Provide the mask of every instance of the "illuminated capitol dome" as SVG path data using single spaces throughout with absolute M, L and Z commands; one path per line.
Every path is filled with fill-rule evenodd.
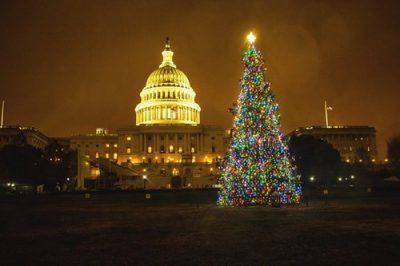
M 162 54 L 163 60 L 158 69 L 152 72 L 148 78 L 145 86 L 140 94 L 141 102 L 135 107 L 136 117 L 136 125 L 178 124 L 187 125 L 196 125 L 200 124 L 200 114 L 201 108 L 195 101 L 196 94 L 190 85 L 188 78 L 182 71 L 177 68 L 172 59 L 173 55 L 170 46 L 169 40 L 167 37 L 165 48 Z
M 168 38 L 162 56 L 162 62 L 158 69 L 152 72 L 147 79 L 146 84 L 140 94 L 140 103 L 135 107 L 136 119 L 136 124 L 116 129 L 114 134 L 102 129 L 97 130 L 95 134 L 78 135 L 71 138 L 71 148 L 78 150 L 80 157 L 79 169 L 76 184 L 79 189 L 85 188 L 95 180 L 101 180 L 107 171 L 112 173 L 119 180 L 112 186 L 123 189 L 142 188 L 158 188 L 209 187 L 215 184 L 219 173 L 218 165 L 227 148 L 229 134 L 221 126 L 200 124 L 200 107 L 195 101 L 196 93 L 192 88 L 186 75 L 176 67 L 172 59 L 173 55 Z M 99 167 L 96 171 L 89 171 L 92 164 L 84 160 L 94 160 Z M 107 186 L 106 182 L 94 182 L 94 186 Z

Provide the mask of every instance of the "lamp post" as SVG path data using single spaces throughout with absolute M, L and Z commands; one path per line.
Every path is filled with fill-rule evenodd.
M 142 176 L 143 180 L 143 189 L 146 189 L 147 176 L 145 175 Z
M 333 109 L 333 108 L 327 105 L 327 101 L 324 101 L 324 106 L 325 116 L 326 128 L 329 128 L 328 117 L 328 111 L 334 110 Z

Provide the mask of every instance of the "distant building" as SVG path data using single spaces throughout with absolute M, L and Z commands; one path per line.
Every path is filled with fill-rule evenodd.
M 159 188 L 180 187 L 200 187 L 211 186 L 216 183 L 216 176 L 220 173 L 217 166 L 227 147 L 227 137 L 223 128 L 218 126 L 208 126 L 200 124 L 200 116 L 201 108 L 195 101 L 196 93 L 192 88 L 186 75 L 176 67 L 172 59 L 173 54 L 168 39 L 162 54 L 163 60 L 159 68 L 152 72 L 148 78 L 145 86 L 140 94 L 141 102 L 135 107 L 136 117 L 136 126 L 130 126 L 116 130 L 116 134 L 111 134 L 105 129 L 97 129 L 96 134 L 82 135 L 71 137 L 71 148 L 78 150 L 80 154 L 89 160 L 95 161 L 105 157 L 121 166 L 130 168 L 136 173 L 142 173 L 145 180 L 132 180 L 120 184 L 122 188 L 135 187 Z
M 374 127 L 364 126 L 333 126 L 329 127 L 315 126 L 303 127 L 297 129 L 289 134 L 287 135 L 291 136 L 310 135 L 316 138 L 324 140 L 331 144 L 340 153 L 342 160 L 351 163 L 361 162 L 366 161 L 375 162 L 377 158 L 376 131 Z
M 23 145 L 27 144 L 43 150 L 49 143 L 50 139 L 45 135 L 43 133 L 32 127 L 12 126 L 4 126 L 0 128 L 0 147 L 10 144 Z

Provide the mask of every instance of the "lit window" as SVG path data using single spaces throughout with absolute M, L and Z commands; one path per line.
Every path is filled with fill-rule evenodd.
M 126 151 L 126 153 L 130 154 L 131 152 L 131 148 L 127 148 Z
M 118 144 L 114 144 L 113 147 L 116 148 L 118 147 Z
M 171 145 L 169 147 L 169 152 L 172 153 L 174 152 L 174 147 L 175 146 Z
M 96 152 L 95 154 L 95 158 L 99 158 L 99 152 Z
M 148 153 L 152 153 L 152 147 L 150 146 L 148 146 L 147 151 Z
M 195 156 L 192 157 L 192 162 L 195 162 L 196 160 Z
M 115 161 L 118 157 L 118 154 L 117 153 L 113 153 L 113 158 Z
M 108 148 L 110 147 L 110 144 L 107 143 L 106 145 L 105 143 L 105 147 Z
M 131 137 L 129 136 L 127 136 L 126 139 L 127 141 L 131 141 Z
M 109 153 L 106 153 L 105 156 L 108 160 L 109 157 Z
M 182 151 L 182 147 L 179 147 L 178 149 L 178 153 L 182 153 L 183 149 Z
M 191 148 L 191 152 L 194 153 L 195 152 L 195 148 L 192 146 Z

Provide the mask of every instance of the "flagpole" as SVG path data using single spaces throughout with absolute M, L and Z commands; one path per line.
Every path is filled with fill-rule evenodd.
M 2 104 L 1 117 L 1 121 L 0 128 L 3 128 L 4 116 L 4 108 L 5 102 L 3 99 Z
M 329 128 L 328 119 L 328 112 L 327 101 L 324 101 L 324 106 L 325 116 L 326 128 Z

